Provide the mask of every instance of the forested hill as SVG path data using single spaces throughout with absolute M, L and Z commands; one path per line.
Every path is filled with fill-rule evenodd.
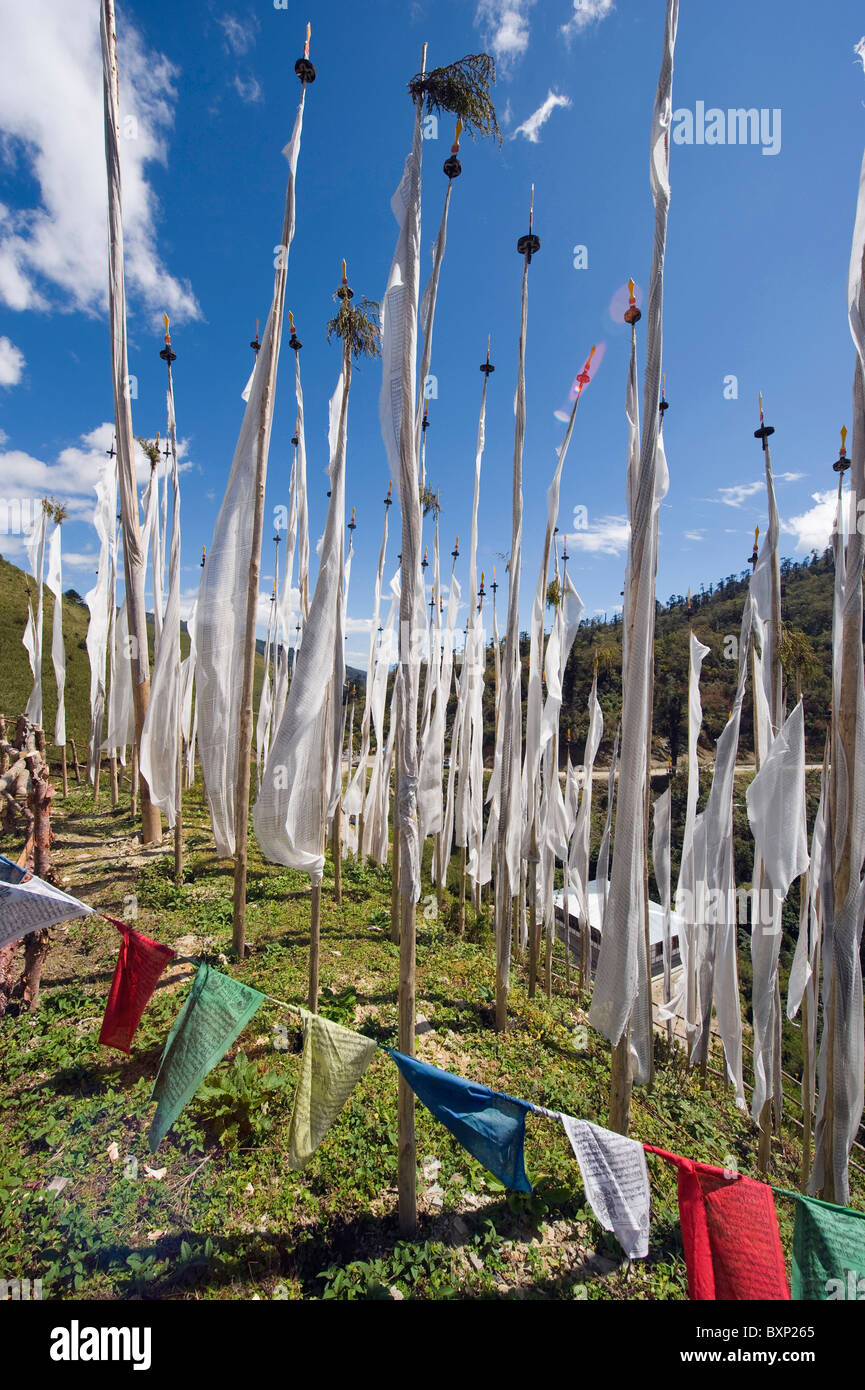
M 703 662 L 701 685 L 704 724 L 699 747 L 709 756 L 728 718 L 734 697 L 738 670 L 738 642 L 750 568 L 703 587 L 691 596 L 673 595 L 657 605 L 656 622 L 653 751 L 659 763 L 686 751 L 689 629 L 711 650 Z M 795 704 L 797 676 L 802 680 L 808 761 L 821 762 L 831 703 L 831 622 L 833 579 L 832 553 L 828 550 L 797 563 L 785 558 L 781 564 L 781 591 L 784 628 L 782 648 L 787 686 L 787 709 Z M 561 754 L 564 760 L 567 727 L 571 730 L 571 752 L 575 763 L 582 760 L 588 721 L 587 704 L 596 657 L 599 669 L 598 692 L 606 729 L 597 761 L 608 764 L 621 705 L 622 626 L 618 616 L 615 621 L 587 620 L 579 628 L 566 671 L 563 689 Z M 742 717 L 740 748 L 745 755 L 753 751 L 751 694 L 748 688 Z M 492 682 L 489 665 L 484 714 L 491 740 L 493 723 Z M 528 662 L 528 633 L 521 634 L 524 698 L 527 690 Z M 555 610 L 548 602 L 547 627 Z M 548 598 L 556 600 L 554 585 Z

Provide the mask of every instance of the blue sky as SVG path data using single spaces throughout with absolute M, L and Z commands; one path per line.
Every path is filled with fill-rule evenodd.
M 593 342 L 604 345 L 603 361 L 583 398 L 562 484 L 560 528 L 569 530 L 575 506 L 586 507 L 588 529 L 574 534 L 569 567 L 589 617 L 619 604 L 625 556 L 625 382 L 629 332 L 608 307 L 629 276 L 646 285 L 653 239 L 647 144 L 663 34 L 664 0 L 437 0 L 264 4 L 117 0 L 122 111 L 133 118 L 123 150 L 133 417 L 136 434 L 164 431 L 164 365 L 159 361 L 161 309 L 172 314 L 178 429 L 183 441 L 183 593 L 187 610 L 197 584 L 201 545 L 209 543 L 241 421 L 255 319 L 267 316 L 284 201 L 286 144 L 300 91 L 293 69 L 309 18 L 318 79 L 308 93 L 287 296 L 302 339 L 312 541 L 324 530 L 327 404 L 338 374 L 338 348 L 324 334 L 343 255 L 356 292 L 382 297 L 396 232 L 389 204 L 411 140 L 412 108 L 405 89 L 427 40 L 431 66 L 486 48 L 499 60 L 495 98 L 505 143 L 462 141 L 463 174 L 454 187 L 435 329 L 427 475 L 441 491 L 443 550 L 459 533 L 465 579 L 481 363 L 491 333 L 493 358 L 481 492 L 479 564 L 488 574 L 510 543 L 510 492 L 521 263 L 515 241 L 526 228 L 530 184 L 542 249 L 530 268 L 523 605 L 527 620 L 540 557 L 547 487 L 565 427 L 556 417 Z M 756 144 L 673 144 L 665 309 L 666 437 L 672 485 L 661 518 L 659 598 L 743 569 L 756 524 L 766 524 L 760 448 L 753 438 L 760 389 L 770 424 L 786 555 L 799 556 L 828 539 L 827 506 L 840 425 L 849 424 L 853 351 L 846 320 L 846 273 L 865 127 L 865 74 L 855 51 L 865 20 L 854 0 L 681 3 L 673 107 L 766 110 L 775 154 Z M 0 0 L 0 26 L 6 37 L 0 112 L 0 496 L 68 496 L 64 586 L 88 590 L 97 564 L 91 488 L 111 432 L 109 343 L 105 307 L 105 206 L 97 0 Z M 379 366 L 365 363 L 355 374 L 350 405 L 347 504 L 357 508 L 348 659 L 363 662 L 388 471 L 378 426 Z M 284 348 L 270 459 L 267 514 L 287 499 L 294 415 L 292 354 Z M 441 212 L 452 122 L 424 144 L 424 276 Z M 266 531 L 261 590 L 269 594 L 273 546 Z M 2 536 L 2 554 L 23 564 L 22 539 Z M 398 529 L 393 523 L 388 572 L 395 566 Z M 586 247 L 586 268 L 574 267 L 577 246 Z

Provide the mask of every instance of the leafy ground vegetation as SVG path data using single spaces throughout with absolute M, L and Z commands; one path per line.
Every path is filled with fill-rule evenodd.
M 44 1298 L 299 1299 L 685 1299 L 687 1295 L 673 1172 L 651 1157 L 652 1218 L 650 1258 L 627 1265 L 586 1204 L 578 1168 L 560 1126 L 540 1116 L 527 1120 L 526 1161 L 534 1194 L 508 1194 L 419 1104 L 416 1112 L 420 1233 L 411 1241 L 400 1239 L 397 1222 L 397 1072 L 385 1055 L 375 1060 L 307 1169 L 296 1173 L 286 1165 L 287 1131 L 301 1048 L 300 1029 L 276 1003 L 263 1006 L 152 1156 L 147 1146 L 150 1092 L 167 1033 L 185 997 L 192 967 L 179 964 L 166 973 L 142 1021 L 129 1058 L 96 1043 L 118 948 L 114 927 L 97 917 L 55 929 L 38 1012 L 0 1021 L 0 1276 L 42 1278 Z M 94 812 L 91 792 L 77 789 L 55 801 L 55 863 L 62 885 L 113 917 L 135 916 L 135 926 L 189 956 L 202 958 L 282 1001 L 305 1003 L 309 909 L 308 879 L 263 862 L 254 843 L 250 848 L 248 957 L 231 958 L 231 866 L 216 858 L 198 786 L 186 806 L 184 883 L 174 886 L 171 851 L 141 852 L 125 807 Z M 609 1046 L 585 1026 L 588 997 L 558 980 L 553 999 L 528 999 L 525 969 L 515 966 L 508 1034 L 493 1033 L 494 961 L 489 913 L 467 911 L 467 935 L 457 936 L 451 894 L 441 916 L 428 896 L 418 912 L 418 1055 L 434 1064 L 547 1107 L 605 1123 L 609 1080 Z M 397 1041 L 398 948 L 389 940 L 390 875 L 348 859 L 343 867 L 343 905 L 334 905 L 329 864 L 323 894 L 321 1012 L 389 1046 Z M 756 1132 L 719 1079 L 687 1072 L 681 1052 L 657 1038 L 655 1087 L 634 1093 L 632 1136 L 717 1164 L 756 1172 Z M 800 1132 L 787 1121 L 771 1174 L 778 1185 L 796 1187 Z M 792 1204 L 777 1199 L 784 1253 L 791 1255 Z M 865 1208 L 865 1177 L 853 1172 L 853 1206 Z M 0 848 L 16 855 L 21 846 L 7 837 Z

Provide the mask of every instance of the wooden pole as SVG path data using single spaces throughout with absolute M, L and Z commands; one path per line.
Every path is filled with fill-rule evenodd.
M 241 959 L 245 948 L 246 896 L 253 703 L 254 669 L 256 647 L 255 638 L 266 477 L 267 451 L 276 362 L 271 350 L 270 373 L 264 387 L 256 454 L 256 469 L 252 540 L 248 578 L 243 673 L 236 769 L 234 830 L 235 844 L 235 863 L 233 905 L 233 949 Z
M 66 745 L 62 745 L 62 780 L 63 794 L 64 798 L 68 797 L 68 779 L 67 760 Z
M 80 767 L 75 742 L 74 740 L 70 739 L 69 742 L 72 750 L 74 769 L 76 778 L 76 782 L 79 786 L 81 782 Z
M 400 748 L 400 729 L 399 718 L 400 692 L 397 691 L 394 707 L 394 716 L 396 720 L 396 728 L 394 738 L 394 794 L 392 820 L 391 883 L 391 939 L 395 944 L 400 942 L 401 920 L 399 887 L 400 871 L 400 838 L 398 829 L 396 789 L 398 782 L 398 772 Z
M 528 936 L 529 964 L 529 986 L 528 993 L 530 999 L 534 998 L 536 987 L 538 963 L 537 918 L 537 860 L 530 856 L 537 853 L 536 840 L 533 827 L 531 848 L 527 868 L 529 911 Z
M 807 1192 L 811 1168 L 812 1110 L 810 1042 L 810 1028 L 809 981 L 806 985 L 802 1000 L 803 1087 L 803 1135 L 800 1168 L 800 1186 L 803 1193 Z
M 322 883 L 320 878 L 318 883 L 312 885 L 308 1005 L 310 1013 L 317 1013 L 319 989 L 320 957 L 321 889 Z M 326 811 L 328 799 L 327 770 L 328 728 L 330 720 L 331 690 L 329 685 L 325 709 L 324 730 L 321 754 L 321 778 L 322 794 L 320 808 L 320 841 L 323 853 L 326 846 Z
M 342 866 L 341 803 L 338 799 L 334 813 L 332 828 L 332 853 L 334 872 L 334 903 L 342 904 Z
M 442 847 L 442 835 L 441 831 L 436 831 L 434 841 L 434 850 L 436 867 L 437 891 L 437 904 L 439 913 L 443 913 L 444 903 L 443 862 Z
M 131 817 L 134 821 L 137 815 L 138 802 L 139 776 L 139 767 L 138 746 L 137 743 L 133 745 L 132 753 L 131 774 L 131 786 L 130 807 Z
M 135 477 L 134 446 L 128 372 L 125 302 L 123 275 L 123 233 L 119 202 L 110 197 L 114 187 L 119 191 L 119 174 L 114 165 L 119 162 L 119 84 L 114 0 L 102 0 L 101 21 L 109 57 L 109 71 L 105 74 L 104 101 L 106 152 L 109 186 L 109 268 L 112 365 L 118 469 L 123 535 L 124 569 L 135 724 L 135 743 L 139 746 L 150 695 L 150 674 L 144 590 L 144 556 L 142 548 Z M 141 835 L 143 844 L 157 843 L 162 837 L 159 810 L 151 803 L 148 785 L 141 777 Z M 94 805 L 98 799 L 99 763 L 98 759 Z
M 174 858 L 175 880 L 176 884 L 181 885 L 183 877 L 183 849 L 182 830 L 183 812 L 182 801 L 183 779 L 183 742 L 179 719 L 178 721 L 175 809 L 174 844 Z M 177 710 L 180 715 L 180 702 Z
M 565 955 L 566 987 L 570 990 L 571 982 L 570 919 L 569 908 L 569 877 L 567 860 L 565 860 L 564 867 L 563 890 L 563 920 L 565 931 Z
M 253 698 L 256 621 L 268 452 L 276 381 L 279 340 L 281 336 L 287 267 L 284 255 L 278 265 L 275 282 L 266 377 L 263 386 L 255 457 L 255 486 L 247 596 L 243 674 L 237 753 L 234 830 L 235 846 L 235 865 L 233 907 L 233 949 L 239 957 L 243 955 L 245 946 L 246 894 L 251 758 L 253 723 Z M 291 174 L 287 186 L 281 245 L 286 248 L 290 245 L 294 212 L 294 178 Z M 342 406 L 343 416 L 346 409 L 350 377 L 345 384 Z M 302 88 L 301 105 L 305 100 L 306 83 L 301 75 Z
M 465 931 L 466 889 L 466 847 L 461 845 L 459 861 L 459 935 L 464 937 Z
M 118 767 L 116 751 L 112 751 L 109 761 L 110 773 L 110 784 L 111 804 L 112 808 L 116 808 L 119 801 L 118 776 Z
M 626 1026 L 618 1044 L 613 1047 L 611 1058 L 611 1083 L 609 1129 L 627 1136 L 629 1128 L 631 1095 L 633 1082 L 630 1048 L 629 1026 Z
M 308 1008 L 310 1013 L 317 1013 L 319 988 L 320 943 L 321 898 L 321 881 L 312 885 L 311 894 L 311 926 L 309 972 L 308 995 Z

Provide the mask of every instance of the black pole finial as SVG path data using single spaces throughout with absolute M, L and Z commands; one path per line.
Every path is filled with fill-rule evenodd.
M 311 30 L 311 26 L 308 22 L 303 56 L 296 61 L 294 67 L 295 72 L 303 86 L 313 83 L 316 78 L 316 70 L 309 58 L 309 53 Z
M 760 427 L 754 431 L 754 437 L 760 440 L 765 452 L 768 447 L 767 440 L 774 432 L 774 427 L 765 424 L 762 399 L 762 393 L 759 394 Z
M 533 230 L 533 215 L 534 187 L 532 183 L 531 192 L 529 222 L 529 230 L 527 235 L 522 236 L 518 239 L 517 248 L 519 254 L 525 256 L 527 264 L 531 263 L 532 257 L 540 248 L 540 240 Z

